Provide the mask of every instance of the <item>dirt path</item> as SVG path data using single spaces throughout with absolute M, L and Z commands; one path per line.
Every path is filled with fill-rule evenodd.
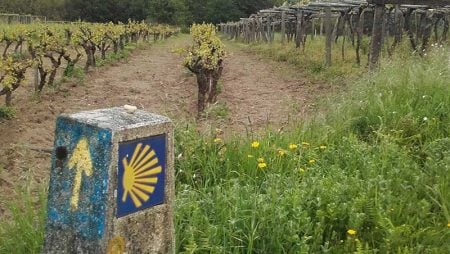
M 50 154 L 42 151 L 35 151 L 35 148 L 52 148 L 55 118 L 61 113 L 65 113 L 130 104 L 145 110 L 169 116 L 176 121 L 183 119 L 193 122 L 196 108 L 196 78 L 181 66 L 181 57 L 171 52 L 177 47 L 181 47 L 187 43 L 187 36 L 182 36 L 148 48 L 136 50 L 126 63 L 117 63 L 112 66 L 98 68 L 87 76 L 83 85 L 64 84 L 58 92 L 45 92 L 40 99 L 33 98 L 28 91 L 19 92 L 13 100 L 17 115 L 15 119 L 7 121 L 0 121 L 0 216 L 7 197 L 12 197 L 17 186 L 27 186 L 33 189 L 37 186 L 46 186 L 50 161 Z M 255 130 L 268 125 L 279 126 L 288 121 L 289 117 L 296 118 L 304 115 L 312 101 L 312 93 L 324 86 L 311 84 L 298 73 L 291 75 L 295 70 L 283 64 L 265 61 L 244 51 L 235 45 L 228 44 L 229 55 L 226 62 L 222 85 L 223 92 L 218 96 L 219 104 L 214 106 L 209 118 L 202 120 L 201 125 L 204 129 L 211 126 L 219 126 L 228 132 L 239 131 L 251 128 Z M 287 70 L 291 70 L 290 75 L 285 75 Z
M 227 48 L 230 53 L 226 61 L 223 82 L 224 91 L 219 100 L 223 100 L 227 104 L 231 111 L 231 124 L 235 129 L 250 128 L 257 130 L 263 127 L 279 127 L 286 124 L 290 121 L 297 120 L 305 115 L 312 107 L 313 99 L 318 97 L 314 93 L 323 89 L 325 85 L 319 84 L 313 84 L 304 77 L 301 72 L 283 63 L 274 62 L 246 52 L 241 47 L 228 43 Z

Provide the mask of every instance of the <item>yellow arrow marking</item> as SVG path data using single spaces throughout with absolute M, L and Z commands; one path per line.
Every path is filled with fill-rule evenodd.
M 93 165 L 90 153 L 88 142 L 86 138 L 82 138 L 77 144 L 73 153 L 69 161 L 68 166 L 71 170 L 72 169 L 76 170 L 72 195 L 70 202 L 72 212 L 78 209 L 79 198 L 82 178 L 82 173 L 84 172 L 86 176 L 91 176 L 93 172 Z

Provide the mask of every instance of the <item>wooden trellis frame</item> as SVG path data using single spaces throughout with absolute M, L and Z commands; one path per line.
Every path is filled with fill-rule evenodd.
M 12 14 L 6 13 L 0 13 L 0 23 L 11 24 L 19 23 L 26 24 L 32 23 L 37 21 L 42 22 L 46 22 L 47 18 L 45 16 L 27 15 Z
M 262 42 L 270 43 L 274 41 L 274 31 L 281 31 L 281 41 L 286 44 L 295 41 L 297 48 L 304 48 L 307 35 L 314 36 L 318 34 L 326 36 L 326 64 L 331 66 L 331 47 L 333 40 L 336 42 L 341 35 L 344 41 L 347 36 L 356 50 L 356 63 L 361 64 L 360 48 L 363 35 L 371 35 L 369 62 L 369 69 L 376 68 L 384 39 L 385 37 L 394 37 L 394 43 L 388 47 L 389 55 L 402 38 L 404 32 L 408 35 L 412 48 L 421 53 L 428 45 L 432 33 L 434 33 L 434 39 L 442 42 L 447 41 L 448 37 L 450 18 L 450 0 L 370 0 L 366 1 L 348 0 L 343 0 L 336 2 L 313 2 L 306 6 L 278 7 L 262 10 L 248 18 L 243 18 L 238 22 L 230 22 L 219 25 L 220 31 L 229 35 L 231 39 L 243 39 L 245 43 Z M 344 58 L 344 45 L 341 52 Z M 323 22 L 327 20 L 332 22 Z

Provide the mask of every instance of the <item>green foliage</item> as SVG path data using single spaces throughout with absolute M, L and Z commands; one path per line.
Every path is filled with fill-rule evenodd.
M 0 221 L 0 253 L 40 253 L 44 239 L 44 235 L 46 215 L 46 200 L 44 192 L 40 192 L 37 199 L 35 194 L 25 191 L 21 191 L 18 200 L 9 202 L 7 210 L 7 213 L 10 219 Z M 37 206 L 41 209 L 36 209 Z
M 141 20 L 145 19 L 147 15 L 148 5 L 148 0 L 126 0 L 128 1 L 120 0 L 72 0 L 70 1 L 66 1 L 65 6 L 65 19 L 72 20 L 80 20 L 91 22 L 107 22 L 111 21 L 116 22 L 126 22 L 128 19 Z
M 202 70 L 215 71 L 220 67 L 224 57 L 225 53 L 224 46 L 220 39 L 216 34 L 216 27 L 211 24 L 193 24 L 191 28 L 190 32 L 193 38 L 193 45 L 186 50 L 185 55 L 185 66 L 195 73 L 198 73 Z
M 230 118 L 230 112 L 231 114 L 229 107 L 224 103 L 216 103 L 212 105 L 204 112 L 204 117 L 206 118 L 219 119 L 223 119 L 225 120 Z
M 392 61 L 378 73 L 368 75 L 355 84 L 340 98 L 335 98 L 325 107 L 327 114 L 295 125 L 291 131 L 269 131 L 261 137 L 251 133 L 246 137 L 239 136 L 223 142 L 222 131 L 212 132 L 210 136 L 200 135 L 194 126 L 178 124 L 175 131 L 176 179 L 176 248 L 179 253 L 434 253 L 450 253 L 450 139 L 450 102 L 448 82 L 450 78 L 449 51 L 438 47 L 428 52 L 425 58 L 409 57 Z M 42 240 L 44 208 L 37 213 L 31 210 L 12 212 L 12 222 L 2 222 L 0 229 L 0 252 L 38 253 Z
M 12 119 L 15 115 L 16 114 L 15 110 L 11 107 L 4 106 L 0 106 L 0 119 Z
M 73 67 L 75 68 L 70 68 L 65 70 L 64 75 L 64 77 L 71 78 L 73 77 L 79 79 L 83 79 L 85 76 L 84 70 L 83 69 L 78 67 Z
M 176 24 L 182 26 L 189 26 L 194 23 L 200 23 L 205 22 L 214 24 L 232 20 L 236 21 L 241 17 L 247 17 L 261 9 L 281 5 L 285 1 L 279 0 L 125 0 L 73 0 L 69 1 L 59 0 L 35 0 L 31 1 L 21 0 L 0 0 L 0 10 L 3 12 L 26 14 L 44 15 L 53 20 L 81 20 L 91 22 L 126 22 L 128 19 L 141 20 L 148 18 L 151 22 Z
M 407 253 L 450 253 L 449 209 L 450 205 L 450 160 L 449 119 L 450 105 L 448 51 L 438 50 L 424 59 L 414 57 L 395 61 L 375 75 L 362 79 L 341 99 L 334 99 L 327 115 L 298 126 L 291 132 L 269 132 L 262 137 L 236 138 L 224 143 L 217 141 L 217 135 L 201 136 L 192 128 L 178 129 L 176 138 L 177 200 L 177 250 L 181 253 L 350 253 L 396 252 Z
M 5 95 L 6 106 L 11 106 L 11 94 L 18 88 L 25 79 L 27 69 L 33 65 L 37 70 L 39 81 L 35 86 L 35 91 L 41 92 L 46 85 L 54 85 L 58 70 L 65 60 L 66 64 L 64 76 L 69 78 L 77 67 L 76 65 L 83 55 L 82 51 L 84 51 L 86 59 L 85 71 L 96 65 L 95 52 L 101 55 L 102 62 L 119 59 L 126 56 L 130 42 L 135 44 L 139 41 L 149 42 L 152 35 L 155 41 L 168 38 L 176 32 L 175 28 L 165 25 L 151 25 L 146 23 L 129 20 L 127 24 L 115 24 L 111 23 L 103 24 L 86 23 L 82 22 L 67 24 L 0 24 L 0 45 L 4 47 L 2 56 L 0 60 L 0 96 Z M 29 55 L 21 53 L 22 47 L 27 47 Z M 107 53 L 111 49 L 115 53 L 107 58 Z
M 278 38 L 272 44 L 264 44 L 258 43 L 254 44 L 232 43 L 237 46 L 245 49 L 250 52 L 258 54 L 270 59 L 281 62 L 285 62 L 305 70 L 311 80 L 324 81 L 335 84 L 342 84 L 349 80 L 352 80 L 362 75 L 365 71 L 365 66 L 367 59 L 363 57 L 361 66 L 356 65 L 356 54 L 354 49 L 350 43 L 346 42 L 344 59 L 342 58 L 341 47 L 341 39 L 337 44 L 333 46 L 332 55 L 332 64 L 329 68 L 325 66 L 325 43 L 324 38 L 318 36 L 317 38 L 307 40 L 305 48 L 301 49 L 296 48 L 294 43 L 287 44 L 283 45 Z
M 67 1 L 63 0 L 0 0 L 0 13 L 10 13 L 25 14 L 42 15 L 47 17 L 53 20 L 62 20 L 64 17 L 64 7 Z
M 12 56 L 7 56 L 6 59 L 0 59 L 0 85 L 1 91 L 6 90 L 13 90 L 25 79 L 24 74 L 25 70 L 31 65 L 31 61 L 25 61 L 16 58 Z
M 162 23 L 172 23 L 184 26 L 189 26 L 194 23 L 213 23 L 215 24 L 232 20 L 239 20 L 240 17 L 248 16 L 251 14 L 256 12 L 261 9 L 278 5 L 280 1 L 264 0 L 183 0 L 149 0 L 149 16 L 150 20 Z

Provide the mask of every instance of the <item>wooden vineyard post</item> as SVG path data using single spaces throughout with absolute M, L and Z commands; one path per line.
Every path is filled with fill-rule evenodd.
M 361 61 L 360 50 L 363 37 L 364 23 L 365 12 L 365 8 L 364 7 L 360 7 L 359 9 L 358 16 L 358 21 L 356 30 L 357 36 L 356 49 L 355 47 L 356 53 L 356 61 L 358 65 L 361 65 Z
M 39 68 L 36 66 L 34 69 L 34 90 L 35 92 L 39 91 L 39 81 L 40 83 L 39 76 Z
M 384 4 L 378 4 L 376 5 L 375 6 L 375 10 L 373 24 L 372 36 L 370 53 L 369 64 L 369 70 L 372 71 L 376 69 L 377 67 L 381 51 L 382 44 L 384 16 L 385 14 L 385 8 Z
M 271 43 L 272 43 L 272 31 L 271 27 L 272 27 L 271 17 L 269 15 L 267 18 L 267 32 L 268 42 Z
M 281 28 L 281 40 L 282 44 L 284 44 L 286 39 L 286 12 L 284 11 L 282 11 Z
M 316 19 L 312 19 L 312 36 L 311 34 L 312 39 L 315 39 L 317 35 L 316 24 Z
M 122 253 L 175 253 L 174 212 L 174 187 L 173 126 L 169 118 L 137 110 L 130 105 L 123 108 L 113 108 L 82 112 L 58 117 L 57 121 L 48 197 L 47 221 L 43 253 L 61 254 L 70 253 L 94 253 L 99 254 Z
M 325 9 L 325 17 L 324 21 L 326 37 L 326 53 L 325 62 L 326 66 L 331 66 L 332 62 L 332 33 L 331 14 L 331 7 L 329 6 L 328 5 Z
M 297 12 L 296 37 L 296 47 L 299 48 L 300 48 L 303 42 L 303 35 L 302 30 L 303 32 L 302 26 L 304 25 L 303 22 L 303 13 L 304 12 L 300 11 L 298 12 Z

